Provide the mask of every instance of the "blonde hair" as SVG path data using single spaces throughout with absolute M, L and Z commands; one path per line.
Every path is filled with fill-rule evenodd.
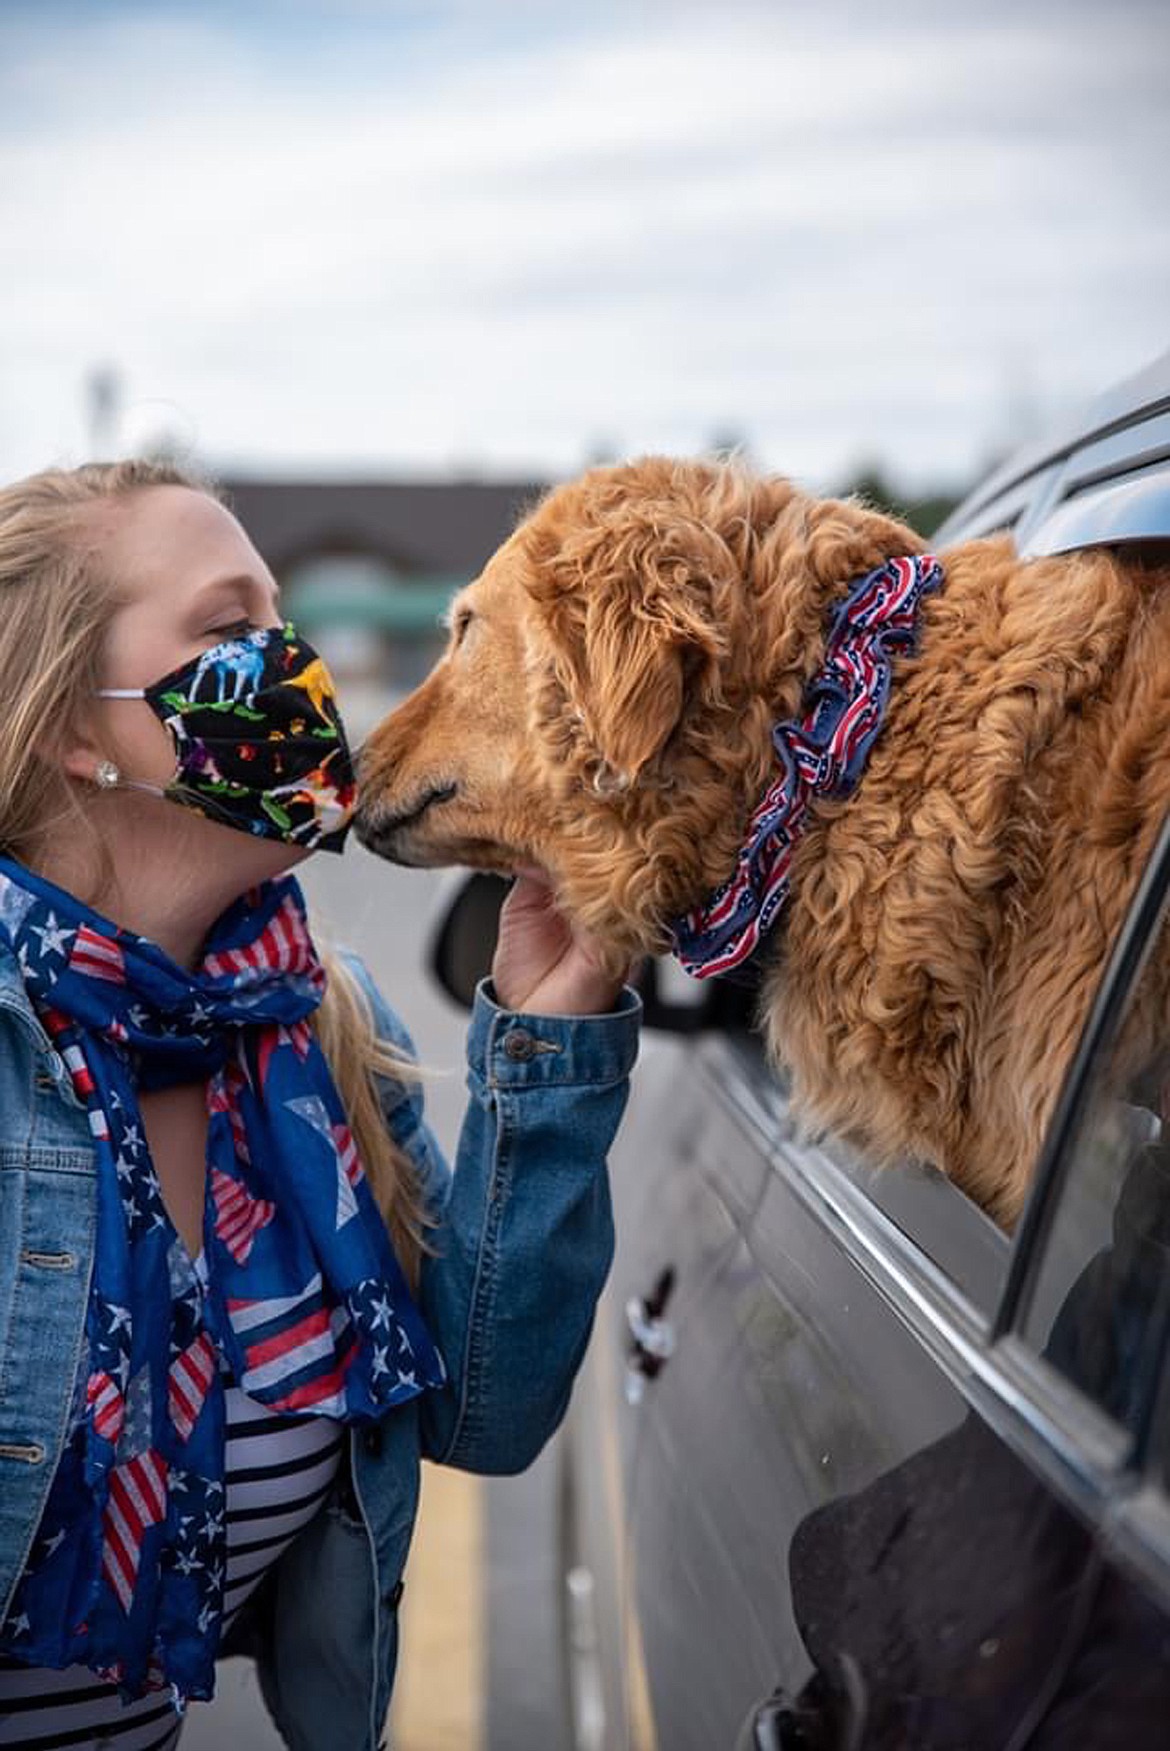
M 112 872 L 111 856 L 75 785 L 44 752 L 78 727 L 94 690 L 116 582 L 103 573 L 96 540 L 86 533 L 86 512 L 101 504 L 158 486 L 180 486 L 218 497 L 209 481 L 167 463 L 130 460 L 45 471 L 0 490 L 0 698 L 6 704 L 0 736 L 0 851 L 20 861 L 44 834 L 63 829 L 88 835 L 102 881 Z M 379 1095 L 380 1079 L 404 1084 L 418 1075 L 407 1057 L 378 1040 L 366 996 L 342 959 L 327 947 L 320 952 L 327 976 L 326 993 L 313 1019 L 373 1191 L 408 1280 L 416 1282 L 427 1223 L 421 1189 L 410 1161 L 389 1135 Z

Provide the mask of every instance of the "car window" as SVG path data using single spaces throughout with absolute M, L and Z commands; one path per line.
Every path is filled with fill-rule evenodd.
M 1170 1022 L 1164 995 L 1170 944 L 1170 907 L 1167 902 L 1170 841 L 1163 839 L 1119 943 L 1058 1116 L 1030 1221 L 1021 1235 L 1018 1276 L 1009 1288 L 1012 1325 L 1026 1343 L 1140 1441 L 1144 1441 L 1164 1351 L 1170 1296 Z

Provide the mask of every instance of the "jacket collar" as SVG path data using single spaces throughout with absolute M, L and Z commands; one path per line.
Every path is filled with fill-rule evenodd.
M 13 953 L 6 943 L 0 941 L 0 1001 L 9 1007 L 31 1008 L 27 995 L 19 966 Z
M 0 942 L 0 1011 L 8 1011 L 32 1034 L 38 1046 L 43 1050 L 49 1050 L 51 1042 L 36 1015 L 27 993 L 21 971 L 15 956 L 6 943 Z

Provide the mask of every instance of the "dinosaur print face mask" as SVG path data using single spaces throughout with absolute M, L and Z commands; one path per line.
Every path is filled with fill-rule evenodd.
M 175 748 L 176 772 L 164 788 L 123 777 L 119 783 L 161 795 L 242 831 L 308 848 L 342 851 L 355 805 L 356 789 L 351 757 L 336 703 L 333 680 L 322 659 L 289 621 L 221 642 L 145 689 L 99 689 L 99 697 L 145 699 L 170 733 Z

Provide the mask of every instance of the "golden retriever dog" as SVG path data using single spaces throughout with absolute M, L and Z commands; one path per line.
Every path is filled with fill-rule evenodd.
M 813 804 L 792 857 L 789 900 L 762 948 L 761 1023 L 772 1055 L 790 1066 L 796 1098 L 809 1118 L 860 1143 L 877 1162 L 916 1157 L 936 1164 L 1004 1224 L 1013 1222 L 1110 945 L 1170 800 L 1170 575 L 1123 567 L 1104 550 L 1022 563 L 1007 537 L 967 542 L 940 555 L 945 581 L 920 602 L 915 647 L 896 659 L 885 719 L 852 795 Z M 824 656 L 830 616 L 853 582 L 890 559 L 924 552 L 913 531 L 856 501 L 819 500 L 737 465 L 655 459 L 592 471 L 542 501 L 452 605 L 448 649 L 426 681 L 369 736 L 360 761 L 358 835 L 373 851 L 409 866 L 544 867 L 564 912 L 600 937 L 615 968 L 670 945 L 673 923 L 729 879 L 750 816 L 776 775 L 772 726 L 794 718 Z

